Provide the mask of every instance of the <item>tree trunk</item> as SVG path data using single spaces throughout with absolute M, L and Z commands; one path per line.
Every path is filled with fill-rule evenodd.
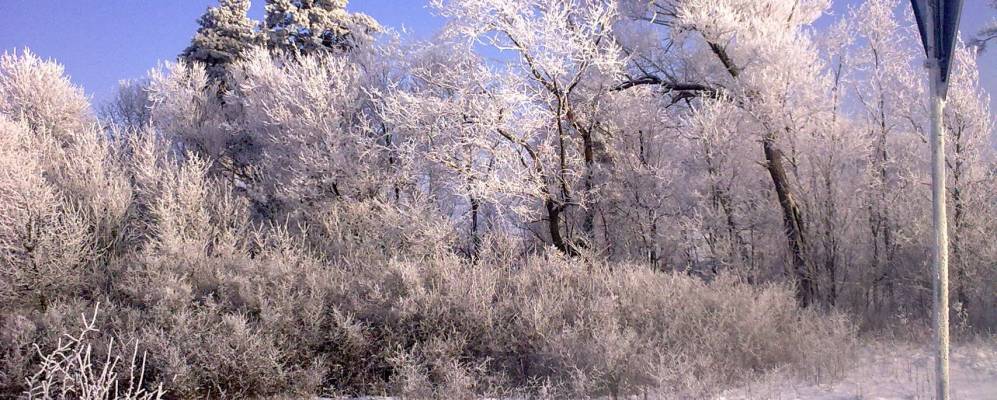
M 577 255 L 577 252 L 575 248 L 567 243 L 562 236 L 560 230 L 562 210 L 553 200 L 547 199 L 545 202 L 545 206 L 547 213 L 548 229 L 552 244 L 560 251 L 568 255 L 573 256 Z
M 782 152 L 776 148 L 776 136 L 768 133 L 763 140 L 763 148 L 766 160 L 766 167 L 771 177 L 783 214 L 785 232 L 792 255 L 792 267 L 796 282 L 796 297 L 802 307 L 807 307 L 813 304 L 817 290 L 816 284 L 807 266 L 804 251 L 805 246 L 803 217 L 800 209 L 793 195 L 791 186 L 785 171 Z
M 480 203 L 475 196 L 470 196 L 469 200 L 470 204 L 471 218 L 471 241 L 472 239 L 471 248 L 471 256 L 476 259 L 478 255 L 481 241 L 479 230 L 479 224 L 478 220 L 479 216 Z
M 888 131 L 884 121 L 886 116 L 880 115 L 880 129 L 876 147 L 870 161 L 875 167 L 874 177 L 878 196 L 869 200 L 869 216 L 873 245 L 873 259 L 877 272 L 872 299 L 877 303 L 873 305 L 877 308 L 885 307 L 894 302 L 894 277 L 896 246 L 894 223 L 888 208 L 889 178 L 886 166 L 889 160 L 889 154 L 887 150 L 887 137 Z
M 970 300 L 966 291 L 967 284 L 965 271 L 967 263 L 964 259 L 963 245 L 964 237 L 963 239 L 965 220 L 965 207 L 962 188 L 963 184 L 962 179 L 962 173 L 963 171 L 961 134 L 954 135 L 956 141 L 955 146 L 956 158 L 955 167 L 952 174 L 953 178 L 953 185 L 952 196 L 954 213 L 953 222 L 953 233 L 951 251 L 953 263 L 954 271 L 956 275 L 956 299 L 960 303 L 960 307 L 963 311 L 968 305 Z
M 824 220 L 824 237 L 826 252 L 824 268 L 828 275 L 828 291 L 826 299 L 828 305 L 833 307 L 836 303 L 838 294 L 837 285 L 837 271 L 839 256 L 837 237 L 834 228 L 834 224 L 837 219 L 837 206 L 834 200 L 834 182 L 829 171 L 824 174 L 824 181 L 827 198 L 824 203 L 825 207 Z
M 583 154 L 585 167 L 584 176 L 584 186 L 586 198 L 591 195 L 591 192 L 594 186 L 593 181 L 594 157 L 593 139 L 590 130 L 586 129 L 579 129 L 583 144 Z M 583 219 L 582 229 L 587 240 L 594 240 L 594 224 L 595 216 L 592 201 L 586 200 Z

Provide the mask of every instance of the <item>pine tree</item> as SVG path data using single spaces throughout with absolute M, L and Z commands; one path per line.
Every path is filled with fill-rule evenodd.
M 243 51 L 252 46 L 256 38 L 254 30 L 256 22 L 250 19 L 247 14 L 250 7 L 250 0 L 219 0 L 218 6 L 209 8 L 206 12 L 198 21 L 200 26 L 191 43 L 179 57 L 183 60 L 189 62 L 198 62 L 204 64 L 209 77 L 215 81 L 224 80 L 227 66 L 240 58 Z
M 379 29 L 378 22 L 363 13 L 350 13 L 345 10 L 348 0 L 267 0 L 264 31 L 269 48 L 284 50 L 292 53 L 305 54 L 321 51 L 345 52 L 361 46 L 371 40 L 371 35 Z

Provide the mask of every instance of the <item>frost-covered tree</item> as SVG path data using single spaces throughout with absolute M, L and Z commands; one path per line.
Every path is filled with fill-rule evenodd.
M 811 37 L 804 28 L 817 19 L 828 6 L 827 0 L 816 0 L 795 2 L 744 0 L 659 0 L 647 2 L 629 2 L 627 10 L 640 24 L 665 27 L 668 37 L 658 45 L 646 45 L 647 52 L 636 57 L 631 77 L 620 85 L 624 88 L 645 85 L 654 85 L 682 98 L 729 93 L 744 112 L 741 129 L 758 135 L 763 157 L 761 161 L 769 177 L 781 216 L 789 261 L 801 304 L 808 305 L 818 300 L 817 271 L 808 256 L 807 216 L 801 203 L 792 144 L 796 138 L 816 129 L 831 107 L 823 99 L 829 98 L 830 84 Z
M 218 86 L 211 84 L 204 65 L 199 63 L 189 64 L 183 61 L 176 63 L 166 63 L 150 71 L 148 75 L 147 101 L 150 120 L 157 133 L 176 145 L 181 152 L 190 152 L 210 161 L 211 172 L 220 174 L 237 186 L 245 187 L 258 179 L 256 169 L 262 156 L 262 149 L 241 127 L 245 118 L 238 101 L 225 101 L 219 97 Z M 231 86 L 224 98 L 231 98 Z
M 612 37 L 612 26 L 617 16 L 615 1 L 522 0 L 518 1 L 482 0 L 434 1 L 444 16 L 454 18 L 448 33 L 467 40 L 481 40 L 499 50 L 511 51 L 516 57 L 496 85 L 495 95 L 518 100 L 501 108 L 505 115 L 499 119 L 506 125 L 490 132 L 520 148 L 526 170 L 519 176 L 530 180 L 533 190 L 520 196 L 533 198 L 542 211 L 527 218 L 541 221 L 543 234 L 558 250 L 571 254 L 593 239 L 597 191 L 595 180 L 600 145 L 608 127 L 602 112 L 605 98 L 622 66 L 622 56 Z
M 374 33 L 380 29 L 378 22 L 363 13 L 351 13 L 346 10 L 348 0 L 267 0 L 263 30 L 266 42 L 271 49 L 277 49 L 296 54 L 307 54 L 323 51 L 343 52 L 362 46 L 370 42 Z
M 513 95 L 503 87 L 503 74 L 487 67 L 482 59 L 466 44 L 443 43 L 427 46 L 414 54 L 415 60 L 410 70 L 411 84 L 406 87 L 394 87 L 382 96 L 379 114 L 405 141 L 397 146 L 407 172 L 418 182 L 425 182 L 419 186 L 434 196 L 443 209 L 451 212 L 456 220 L 467 225 L 468 239 L 464 241 L 471 254 L 476 254 L 485 233 L 486 216 L 491 209 L 504 216 L 531 215 L 535 209 L 528 199 L 536 190 L 535 181 L 518 176 L 522 171 L 521 157 L 526 156 L 521 145 L 504 137 L 501 132 L 510 132 L 519 129 L 509 118 L 508 110 L 529 99 Z
M 261 157 L 257 166 L 263 175 L 264 194 L 281 203 L 313 205 L 341 197 L 354 199 L 366 197 L 379 180 L 359 159 L 365 142 L 360 129 L 353 118 L 358 109 L 360 92 L 358 68 L 345 59 L 321 53 L 294 58 L 276 57 L 265 49 L 255 49 L 240 65 L 234 79 L 237 88 L 233 94 L 240 100 L 248 117 L 241 127 L 260 147 L 258 151 Z
M 997 170 L 997 162 L 993 145 L 996 133 L 994 120 L 989 108 L 990 98 L 980 86 L 977 62 L 974 50 L 960 45 L 956 51 L 944 121 L 947 139 L 950 144 L 946 158 L 946 165 L 950 179 L 949 190 L 952 214 L 951 236 L 952 240 L 951 249 L 955 293 L 960 309 L 973 312 L 974 317 L 981 314 L 975 307 L 992 307 L 992 304 L 978 304 L 981 300 L 985 302 L 991 297 L 979 292 L 980 287 L 971 282 L 992 282 L 997 273 L 992 266 L 997 265 L 991 240 L 993 227 L 997 220 L 997 216 L 994 212 L 997 205 L 993 184 Z
M 219 0 L 219 5 L 209 8 L 198 20 L 199 27 L 189 46 L 180 55 L 180 59 L 188 63 L 200 63 L 204 65 L 211 80 L 216 81 L 223 81 L 226 75 L 228 66 L 240 59 L 246 50 L 254 45 L 256 38 L 255 28 L 257 23 L 248 17 L 248 13 L 250 6 L 250 0 Z
M 926 212 L 926 203 L 913 201 L 921 187 L 916 182 L 924 176 L 920 170 L 925 149 L 921 134 L 923 123 L 923 71 L 915 65 L 919 56 L 912 21 L 898 19 L 901 2 L 894 0 L 873 0 L 851 10 L 846 19 L 851 43 L 846 49 L 845 62 L 849 100 L 859 106 L 850 129 L 861 131 L 863 176 L 854 180 L 864 182 L 854 187 L 866 196 L 862 204 L 854 208 L 863 215 L 867 229 L 856 234 L 867 239 L 852 246 L 865 247 L 860 260 L 868 266 L 852 274 L 854 281 L 862 282 L 870 307 L 879 308 L 898 300 L 898 282 L 915 280 L 920 269 L 911 267 L 923 250 L 919 241 L 911 239 L 923 235 L 920 214 Z
M 196 63 L 190 64 L 182 61 L 177 63 L 165 63 L 149 72 L 148 99 L 151 121 L 163 135 L 177 141 L 190 150 L 215 159 L 223 159 L 228 140 L 222 107 L 213 89 L 204 64 Z
M 81 280 L 87 269 L 104 259 L 123 243 L 131 194 L 116 143 L 98 129 L 81 89 L 71 83 L 63 73 L 63 67 L 55 62 L 41 59 L 28 50 L 20 54 L 7 52 L 0 57 L 0 196 L 0 295 L 4 302 L 24 302 L 44 309 L 53 301 L 76 293 L 87 283 Z
M 101 119 L 123 129 L 137 131 L 151 123 L 151 112 L 149 100 L 149 83 L 147 79 L 125 80 L 119 82 L 117 90 L 113 98 L 101 106 L 98 114 Z

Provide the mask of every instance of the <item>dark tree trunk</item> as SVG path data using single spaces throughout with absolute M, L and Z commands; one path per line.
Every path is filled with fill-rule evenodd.
M 952 252 L 953 264 L 957 281 L 956 292 L 957 298 L 963 310 L 969 303 L 969 298 L 965 289 L 967 285 L 965 269 L 966 265 L 962 249 L 962 237 L 965 213 L 961 190 L 957 187 L 953 192 L 954 214 L 954 233 Z
M 838 292 L 837 287 L 837 269 L 839 257 L 838 240 L 834 229 L 837 218 L 837 206 L 834 200 L 834 181 L 829 171 L 824 174 L 825 190 L 827 194 L 827 198 L 824 203 L 825 208 L 824 217 L 824 239 L 826 251 L 824 268 L 828 275 L 828 291 L 826 299 L 828 305 L 833 306 L 836 304 Z
M 737 258 L 735 260 L 741 263 L 740 267 L 748 267 L 750 255 L 747 252 L 746 247 L 740 233 L 735 217 L 732 198 L 727 188 L 721 187 L 714 183 L 711 188 L 713 207 L 718 210 L 724 213 L 730 244 L 734 247 L 732 256 Z
M 969 297 L 966 291 L 966 260 L 964 260 L 963 244 L 964 240 L 963 236 L 965 223 L 965 205 L 962 187 L 963 164 L 961 154 L 964 150 L 960 141 L 962 132 L 958 132 L 954 135 L 956 139 L 955 149 L 956 155 L 955 167 L 952 172 L 953 180 L 953 189 L 952 193 L 954 214 L 953 219 L 953 234 L 952 253 L 953 265 L 957 283 L 956 290 L 957 301 L 960 303 L 961 310 L 965 310 L 969 303 Z
M 481 242 L 479 230 L 479 220 L 478 222 L 479 215 L 480 203 L 475 196 L 470 196 L 469 200 L 470 204 L 471 218 L 471 255 L 473 258 L 477 258 Z
M 560 251 L 571 256 L 577 255 L 575 248 L 567 243 L 562 236 L 560 229 L 562 212 L 563 208 L 559 206 L 552 200 L 549 199 L 545 201 L 545 206 L 547 214 L 548 229 L 552 244 Z
M 594 152 L 592 135 L 590 130 L 586 129 L 580 130 L 583 146 L 583 154 L 585 166 L 584 187 L 586 196 L 590 196 L 593 186 Z M 594 240 L 594 225 L 595 217 L 593 205 L 591 201 L 586 201 L 583 220 L 582 228 L 587 240 Z
M 805 246 L 803 217 L 800 209 L 793 195 L 791 186 L 785 171 L 782 152 L 776 148 L 776 138 L 774 134 L 767 134 L 763 141 L 763 148 L 766 160 L 766 167 L 771 177 L 783 214 L 785 232 L 792 255 L 792 267 L 796 282 L 796 297 L 802 307 L 807 307 L 813 304 L 817 293 L 816 284 L 807 266 L 804 251 Z

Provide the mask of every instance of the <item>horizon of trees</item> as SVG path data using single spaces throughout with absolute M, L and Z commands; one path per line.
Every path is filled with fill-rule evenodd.
M 177 397 L 400 394 L 417 398 L 532 395 L 543 397 L 630 396 L 658 391 L 696 398 L 778 368 L 838 374 L 847 366 L 856 331 L 917 332 L 931 311 L 930 209 L 925 72 L 912 18 L 901 0 L 868 0 L 820 30 L 812 24 L 829 10 L 828 0 L 437 0 L 430 3 L 449 22 L 433 40 L 409 41 L 364 15 L 345 12 L 346 0 L 271 0 L 262 23 L 247 18 L 248 0 L 222 0 L 199 20 L 201 26 L 177 61 L 156 66 L 144 79 L 123 82 L 115 98 L 95 109 L 58 63 L 25 51 L 0 55 L 0 397 L 89 383 L 87 364 L 51 361 L 68 354 L 98 354 L 108 360 L 149 355 L 143 398 L 156 398 L 158 384 Z M 988 332 L 997 326 L 997 242 L 997 149 L 989 96 L 979 82 L 980 46 L 960 45 L 955 55 L 945 115 L 949 188 L 953 319 L 957 333 Z M 106 391 L 129 377 L 102 379 Z M 509 56 L 498 62 L 483 55 L 492 50 Z M 105 343 L 91 347 L 83 336 L 93 335 Z
M 218 122 L 187 121 L 183 124 L 212 127 L 178 135 L 183 144 L 225 164 L 241 184 L 261 188 L 255 203 L 270 218 L 283 214 L 278 203 L 357 199 L 373 196 L 430 200 L 466 232 L 461 251 L 473 256 L 482 236 L 495 229 L 518 232 L 534 250 L 548 245 L 571 256 L 587 253 L 610 259 L 645 261 L 653 268 L 713 274 L 728 269 L 757 282 L 787 278 L 795 284 L 800 305 L 834 305 L 843 293 L 867 307 L 919 307 L 928 281 L 923 259 L 927 249 L 924 138 L 924 77 L 909 11 L 897 0 L 866 2 L 820 32 L 809 26 L 829 8 L 826 1 L 775 2 L 739 1 L 432 1 L 449 23 L 432 43 L 410 43 L 393 36 L 367 16 L 346 13 L 345 2 L 269 1 L 263 24 L 248 19 L 248 1 L 225 0 L 202 17 L 202 27 L 179 63 L 151 81 L 151 93 L 173 98 L 174 76 L 185 76 L 201 62 L 208 70 L 208 84 L 219 83 L 218 103 L 203 96 L 187 104 L 225 114 Z M 972 305 L 972 277 L 993 279 L 994 252 L 986 242 L 994 216 L 993 122 L 985 91 L 979 86 L 975 48 L 960 45 L 946 126 L 952 145 L 950 160 L 954 271 L 959 304 Z M 477 52 L 478 45 L 510 53 L 509 62 L 488 61 Z M 287 178 L 309 187 L 289 196 L 274 189 Z M 300 166 L 296 179 L 279 169 Z M 977 302 L 991 301 L 985 290 L 976 292 Z M 183 90 L 201 89 L 187 81 Z

